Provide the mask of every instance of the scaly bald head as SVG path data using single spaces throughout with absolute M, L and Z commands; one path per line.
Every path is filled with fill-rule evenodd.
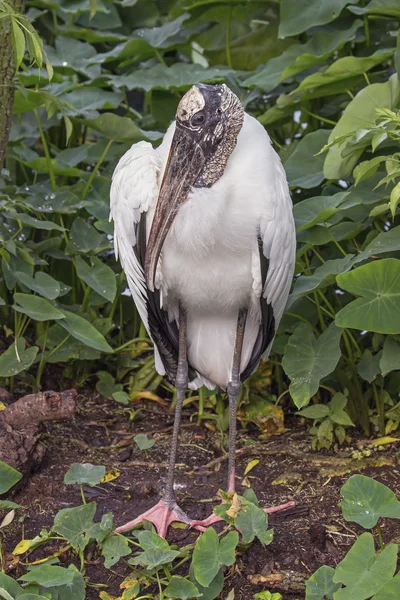
M 237 96 L 225 85 L 214 85 L 196 84 L 183 96 L 177 108 L 175 132 L 171 144 L 170 151 L 161 186 L 145 255 L 145 272 L 148 288 L 154 290 L 154 280 L 158 261 L 164 241 L 181 204 L 186 200 L 191 188 L 210 187 L 222 177 L 227 163 L 236 145 L 238 136 L 244 121 L 244 110 Z

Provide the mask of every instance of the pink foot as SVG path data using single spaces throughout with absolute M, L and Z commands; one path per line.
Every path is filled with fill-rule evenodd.
M 211 514 L 209 517 L 203 520 L 192 520 L 190 525 L 197 528 L 199 527 L 206 528 L 216 523 L 223 521 L 223 519 L 215 514 Z M 263 509 L 266 514 L 269 514 L 281 511 L 296 506 L 296 502 L 291 501 L 284 504 L 273 507 Z
M 161 537 L 165 538 L 169 525 L 173 522 L 183 522 L 189 527 L 193 527 L 200 531 L 205 531 L 205 527 L 198 524 L 194 524 L 176 502 L 169 503 L 162 499 L 156 504 L 156 505 L 133 520 L 132 520 L 114 530 L 118 533 L 124 532 L 131 529 L 135 526 L 139 524 L 144 520 L 150 521 L 155 527 L 158 533 Z

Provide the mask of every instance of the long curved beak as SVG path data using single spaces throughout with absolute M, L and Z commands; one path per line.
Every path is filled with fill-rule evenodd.
M 191 187 L 195 182 L 204 165 L 205 159 L 202 149 L 196 142 L 177 125 L 173 139 L 161 186 L 146 250 L 144 270 L 148 288 L 153 292 L 156 271 L 158 262 L 164 242 L 176 215 L 180 207 L 186 199 Z

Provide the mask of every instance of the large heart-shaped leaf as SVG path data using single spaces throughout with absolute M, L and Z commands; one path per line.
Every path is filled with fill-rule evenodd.
M 343 499 L 341 503 L 344 518 L 349 521 L 354 521 L 366 528 L 371 528 L 375 526 L 380 517 L 400 518 L 400 504 L 395 495 L 388 487 L 373 479 L 362 475 L 352 475 L 342 487 L 341 492 Z
M 349 551 L 344 559 L 337 566 L 332 580 L 336 583 L 342 583 L 345 587 L 335 592 L 334 600 L 365 600 L 377 592 L 393 577 L 396 567 L 398 547 L 393 544 L 388 545 L 380 554 L 375 554 L 374 541 L 372 534 L 366 532 L 359 537 Z
M 348 273 L 338 275 L 336 279 L 339 286 L 352 294 L 360 297 L 348 304 L 337 313 L 335 321 L 338 327 L 347 327 L 357 329 L 389 334 L 395 334 L 400 333 L 400 260 L 394 259 L 384 259 L 375 261 L 352 270 Z
M 331 373 L 335 368 L 341 355 L 340 346 L 341 331 L 333 324 L 316 340 L 311 325 L 302 322 L 296 328 L 286 345 L 282 365 L 286 373 L 291 378 L 290 393 L 297 407 L 302 408 L 318 390 L 320 380 Z

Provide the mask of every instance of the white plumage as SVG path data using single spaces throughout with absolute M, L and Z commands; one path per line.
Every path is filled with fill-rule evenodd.
M 238 137 L 237 144 L 229 158 L 222 176 L 211 187 L 192 188 L 186 200 L 180 207 L 165 240 L 156 273 L 155 284 L 160 291 L 163 308 L 168 311 L 169 320 L 178 319 L 178 301 L 187 309 L 188 360 L 198 375 L 190 384 L 193 389 L 205 383 L 210 389 L 218 385 L 225 389 L 230 379 L 239 307 L 247 306 L 249 310 L 246 325 L 241 362 L 241 372 L 247 367 L 257 339 L 261 319 L 260 296 L 272 305 L 276 331 L 284 309 L 292 280 L 295 260 L 295 231 L 290 197 L 284 170 L 265 130 L 257 120 L 246 114 Z M 168 130 L 160 147 L 154 150 L 148 142 L 138 142 L 121 158 L 114 172 L 111 189 L 111 216 L 115 224 L 115 250 L 122 263 L 134 301 L 150 335 L 146 304 L 147 289 L 143 269 L 135 253 L 136 240 L 135 227 L 142 213 L 146 212 L 146 229 L 148 238 L 175 127 L 174 122 Z M 263 286 L 258 238 L 262 240 L 262 252 L 269 262 L 266 281 Z M 163 375 L 165 370 L 156 349 L 156 369 Z M 271 342 L 264 355 L 269 354 Z

